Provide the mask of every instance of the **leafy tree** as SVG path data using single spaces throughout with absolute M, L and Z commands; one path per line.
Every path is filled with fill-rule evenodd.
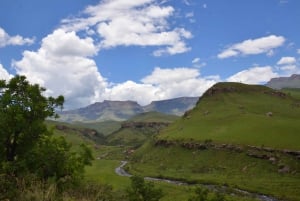
M 24 182 L 33 183 L 32 179 L 38 179 L 45 185 L 48 181 L 53 182 L 60 192 L 68 185 L 65 184 L 72 184 L 83 176 L 85 165 L 90 165 L 93 158 L 91 150 L 87 146 L 82 145 L 75 152 L 63 137 L 54 137 L 50 131 L 48 131 L 44 122 L 47 117 L 57 117 L 54 109 L 63 107 L 64 97 L 59 95 L 57 98 L 43 96 L 45 89 L 36 84 L 32 85 L 27 81 L 25 76 L 21 76 L 17 75 L 9 81 L 0 80 L 0 195 L 0 199 L 8 198 L 11 200 L 18 200 L 22 190 L 21 186 L 28 186 L 23 184 Z
M 11 162 L 22 161 L 24 157 L 35 145 L 41 137 L 41 136 L 45 134 L 47 130 L 44 121 L 47 117 L 55 117 L 55 108 L 63 106 L 64 97 L 60 96 L 56 98 L 50 97 L 47 98 L 42 95 L 45 89 L 36 84 L 32 85 L 27 81 L 25 76 L 21 76 L 17 75 L 8 82 L 1 80 L 0 83 L 0 144 L 1 142 L 0 151 L 0 162 Z
M 138 176 L 132 176 L 131 179 L 131 189 L 130 187 L 127 191 L 128 197 L 130 201 L 159 201 L 163 196 L 162 190 L 160 189 L 155 188 L 153 183 L 149 182 L 145 182 L 143 178 Z
M 53 178 L 59 187 L 66 184 L 75 182 L 79 179 L 82 179 L 85 165 L 90 165 L 93 158 L 91 150 L 84 144 L 80 145 L 80 148 L 76 152 L 71 149 L 71 145 L 62 137 L 47 136 L 43 136 L 41 140 L 37 144 L 36 148 L 31 151 L 26 162 L 27 164 L 26 166 L 30 168 L 31 172 L 37 174 L 38 177 L 45 181 L 46 181 L 50 178 Z

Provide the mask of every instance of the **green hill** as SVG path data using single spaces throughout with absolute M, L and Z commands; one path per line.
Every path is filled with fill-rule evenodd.
M 262 86 L 254 86 L 237 83 L 218 83 L 207 91 L 199 101 L 194 109 L 188 112 L 180 119 L 163 131 L 159 137 L 160 139 L 179 140 L 187 141 L 191 139 L 198 141 L 212 140 L 217 143 L 229 143 L 271 147 L 281 149 L 289 149 L 300 150 L 300 100 L 281 92 Z
M 195 108 L 190 111 L 186 112 L 184 116 L 164 129 L 151 141 L 145 144 L 135 152 L 126 168 L 131 173 L 145 176 L 176 179 L 198 184 L 213 184 L 221 187 L 235 188 L 272 196 L 280 200 L 300 200 L 300 142 L 300 100 L 291 95 L 262 86 L 236 83 L 218 83 L 208 90 L 204 94 L 199 100 Z
M 138 122 L 173 122 L 179 118 L 178 116 L 165 114 L 158 112 L 154 112 L 155 111 L 151 112 L 147 112 L 139 114 L 138 114 L 132 118 L 127 121 Z

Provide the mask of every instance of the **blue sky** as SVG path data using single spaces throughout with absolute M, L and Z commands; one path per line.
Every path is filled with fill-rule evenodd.
M 300 72 L 300 0 L 242 0 L 125 0 L 57 0 L 45 1 L 35 0 L 0 0 L 0 79 L 8 79 L 16 74 L 23 74 L 33 83 L 37 83 L 47 88 L 47 95 L 57 96 L 61 94 L 66 96 L 66 109 L 82 107 L 96 101 L 111 100 L 134 100 L 143 105 L 148 104 L 152 101 L 185 96 L 199 96 L 214 83 L 222 81 L 232 81 L 253 84 L 263 84 L 273 77 L 286 76 Z

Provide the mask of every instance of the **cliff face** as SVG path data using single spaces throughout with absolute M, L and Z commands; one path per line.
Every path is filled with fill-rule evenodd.
M 277 89 L 288 88 L 300 88 L 300 75 L 296 74 L 294 74 L 289 77 L 283 77 L 273 78 L 265 85 L 271 88 Z

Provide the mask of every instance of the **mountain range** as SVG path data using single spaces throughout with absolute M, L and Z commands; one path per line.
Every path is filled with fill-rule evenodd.
M 273 78 L 265 85 L 267 86 L 274 89 L 292 88 L 300 88 L 300 75 L 298 74 L 294 74 L 289 77 L 283 77 Z
M 170 100 L 154 101 L 149 104 L 150 105 L 142 106 L 134 101 L 110 101 L 106 100 L 102 102 L 97 102 L 88 106 L 82 108 L 66 111 L 58 112 L 59 116 L 60 116 L 59 121 L 72 122 L 80 121 L 82 122 L 105 121 L 112 120 L 119 121 L 123 121 L 135 116 L 135 115 L 140 114 L 145 112 L 149 112 L 153 111 L 158 112 L 165 114 L 175 115 L 180 116 L 184 114 L 184 112 L 193 108 L 199 99 L 199 97 L 180 97 L 182 98 L 168 99 Z

